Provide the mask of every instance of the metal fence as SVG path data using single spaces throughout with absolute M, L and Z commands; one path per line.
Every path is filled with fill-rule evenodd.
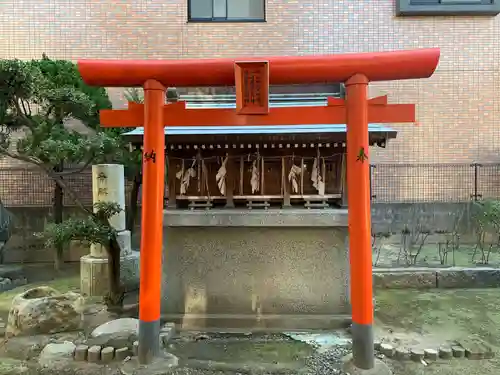
M 373 202 L 395 203 L 402 202 L 463 202 L 471 200 L 500 198 L 500 163 L 498 164 L 384 164 L 372 165 L 370 171 Z M 52 207 L 54 187 L 54 182 L 40 170 L 29 168 L 9 168 L 0 170 L 0 197 L 6 207 Z M 65 176 L 66 183 L 76 192 L 80 200 L 87 206 L 92 205 L 91 171 L 87 170 L 76 174 Z M 75 204 L 65 195 L 64 204 L 69 207 Z
M 500 164 L 482 164 L 475 163 L 471 164 L 387 164 L 371 165 L 371 171 L 372 201 L 389 203 L 406 202 L 465 202 L 471 200 L 500 198 Z

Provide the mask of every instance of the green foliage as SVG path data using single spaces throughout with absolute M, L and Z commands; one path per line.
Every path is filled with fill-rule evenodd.
M 494 200 L 486 200 L 484 201 L 478 201 L 473 203 L 472 216 L 475 223 L 479 231 L 493 231 L 496 233 L 500 233 L 500 201 Z
M 108 223 L 109 218 L 121 211 L 120 205 L 114 203 L 101 202 L 93 206 L 95 214 L 82 219 L 71 218 L 59 224 L 50 224 L 46 227 L 45 232 L 38 233 L 37 236 L 44 239 L 46 247 L 63 246 L 68 244 L 72 241 L 87 241 L 96 244 L 100 244 L 107 247 L 111 239 L 116 235 L 116 232 Z
M 98 87 L 92 87 L 85 84 L 81 78 L 76 65 L 69 61 L 61 60 L 51 60 L 45 54 L 41 60 L 33 60 L 31 63 L 32 69 L 40 70 L 45 82 L 44 90 L 41 93 L 41 99 L 54 107 L 54 111 L 60 110 L 62 115 L 71 115 L 71 117 L 78 119 L 94 129 L 98 128 L 99 122 L 99 110 L 104 109 L 110 109 L 112 106 L 105 89 Z
M 69 61 L 52 60 L 44 56 L 39 60 L 26 61 L 14 60 L 0 60 L 0 123 L 2 130 L 0 141 L 0 153 L 37 164 L 46 166 L 48 170 L 61 163 L 70 164 L 121 161 L 120 158 L 127 158 L 120 130 L 99 128 L 99 110 L 111 108 L 111 103 L 104 88 L 88 87 L 82 80 L 75 64 Z M 28 130 L 25 137 L 17 141 L 15 154 L 10 147 L 11 132 L 21 127 Z M 68 129 L 67 123 L 69 119 L 78 120 L 89 129 L 79 131 Z

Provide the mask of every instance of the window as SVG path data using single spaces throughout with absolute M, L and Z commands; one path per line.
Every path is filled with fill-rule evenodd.
M 265 21 L 265 0 L 188 0 L 189 3 L 188 12 L 189 21 L 210 22 L 242 22 Z
M 500 0 L 396 0 L 397 8 L 397 14 L 404 16 L 431 16 L 446 15 L 450 16 L 463 15 L 487 15 L 494 16 L 500 13 Z

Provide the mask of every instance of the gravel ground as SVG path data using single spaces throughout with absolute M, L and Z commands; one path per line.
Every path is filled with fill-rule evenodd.
M 317 353 L 306 360 L 306 370 L 300 374 L 305 375 L 347 375 L 342 371 L 340 369 L 342 356 L 343 357 L 348 354 L 349 350 L 345 348 L 334 348 L 321 353 Z M 246 375 L 249 373 L 207 370 L 188 368 L 178 368 L 172 371 L 172 375 Z M 260 373 L 260 375 L 273 375 L 271 374 L 264 374 Z
M 341 347 L 333 348 L 321 353 L 317 353 L 311 357 L 306 361 L 307 367 L 307 375 L 344 375 L 345 373 L 340 370 L 341 364 L 341 359 L 345 356 L 350 352 L 347 348 Z

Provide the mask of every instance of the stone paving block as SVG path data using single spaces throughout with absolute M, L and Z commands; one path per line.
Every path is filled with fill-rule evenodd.
M 484 348 L 484 359 L 491 359 L 495 357 L 495 352 L 493 350 L 489 345 L 483 344 Z
M 434 349 L 430 349 L 430 348 L 424 350 L 424 358 L 429 361 L 436 361 L 438 358 L 438 351 Z
M 91 347 L 88 350 L 87 358 L 88 362 L 94 363 L 98 363 L 100 361 L 101 355 L 101 347 L 96 345 Z
M 380 349 L 381 353 L 385 355 L 386 357 L 391 358 L 393 357 L 394 353 L 394 347 L 391 345 L 386 343 L 382 343 Z
M 131 353 L 128 347 L 124 347 L 115 350 L 115 359 L 120 361 L 125 359 L 130 356 Z
M 439 357 L 443 359 L 450 359 L 453 357 L 453 353 L 451 347 L 440 347 L 439 350 Z
M 133 346 L 133 355 L 136 356 L 138 355 L 138 349 L 139 343 L 138 341 L 134 341 Z
M 453 357 L 456 358 L 463 358 L 465 355 L 465 350 L 463 347 L 459 346 L 453 346 L 452 349 Z
M 101 350 L 101 362 L 106 363 L 112 362 L 114 358 L 115 350 L 113 347 L 106 347 Z
M 410 352 L 410 357 L 412 361 L 421 363 L 420 362 L 423 360 L 425 354 L 423 350 L 415 348 L 412 348 Z
M 74 359 L 77 361 L 86 361 L 89 347 L 86 345 L 78 345 L 75 350 Z
M 468 339 L 462 340 L 458 343 L 465 349 L 465 357 L 471 360 L 479 360 L 484 358 L 484 354 L 486 351 L 485 345 L 481 341 L 474 338 L 470 338 Z
M 465 348 L 465 356 L 467 359 L 474 360 L 479 360 L 484 358 L 484 354 L 483 350 L 479 347 L 469 346 L 471 347 Z
M 396 348 L 394 356 L 397 360 L 403 361 L 411 359 L 410 358 L 410 351 L 406 348 Z

